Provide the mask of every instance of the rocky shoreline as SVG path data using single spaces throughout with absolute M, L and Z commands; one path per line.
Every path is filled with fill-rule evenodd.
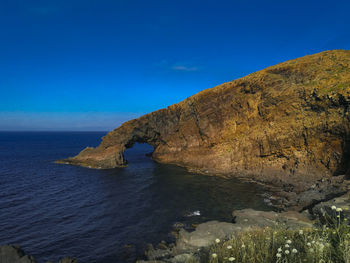
M 192 230 L 186 230 L 182 224 L 177 224 L 172 232 L 175 237 L 175 243 L 166 243 L 164 240 L 155 247 L 151 243 L 145 252 L 145 257 L 137 262 L 140 263 L 150 263 L 154 262 L 163 263 L 184 263 L 189 261 L 208 262 L 206 257 L 209 248 L 214 243 L 216 239 L 226 240 L 239 233 L 257 228 L 272 227 L 278 226 L 288 229 L 310 228 L 315 227 L 317 220 L 322 220 L 326 214 L 332 212 L 332 206 L 342 207 L 344 214 L 342 215 L 350 221 L 350 195 L 346 190 L 350 183 L 342 177 L 336 178 L 337 185 L 335 187 L 334 182 L 324 181 L 317 182 L 309 187 L 303 192 L 298 194 L 294 192 L 290 192 L 283 190 L 266 194 L 266 202 L 270 202 L 272 207 L 277 211 L 259 211 L 251 209 L 246 209 L 233 211 L 232 216 L 232 222 L 225 222 L 211 221 L 199 224 Z M 31 256 L 26 254 L 18 246 L 8 245 L 0 246 L 0 263 L 36 263 L 36 260 Z M 63 258 L 57 263 L 77 263 L 79 260 L 72 258 Z M 270 185 L 268 189 L 273 190 L 273 186 Z M 333 189 L 337 189 L 336 193 Z M 50 261 L 46 263 L 54 263 Z
M 4 245 L 0 246 L 0 262 L 3 263 L 37 263 L 37 262 L 34 257 L 25 253 L 19 246 L 13 245 Z M 78 263 L 78 262 L 75 258 L 65 257 L 58 261 L 58 263 Z M 53 263 L 55 262 L 49 261 L 45 263 Z
M 174 263 L 197 262 L 210 262 L 207 257 L 209 248 L 214 244 L 216 240 L 224 241 L 233 237 L 238 233 L 266 227 L 275 228 L 275 227 L 292 230 L 319 227 L 318 223 L 323 221 L 327 215 L 331 215 L 334 207 L 338 207 L 342 209 L 342 220 L 350 220 L 350 193 L 319 203 L 300 212 L 296 211 L 274 212 L 259 211 L 251 209 L 246 209 L 234 211 L 232 215 L 233 223 L 213 221 L 203 223 L 198 225 L 195 230 L 191 232 L 181 229 L 178 233 L 175 244 L 169 244 L 161 243 L 155 248 L 151 245 L 145 254 L 147 259 L 136 261 L 139 263 Z

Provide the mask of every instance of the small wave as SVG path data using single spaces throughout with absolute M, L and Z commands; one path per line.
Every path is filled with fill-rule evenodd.
M 186 217 L 199 216 L 201 215 L 200 211 L 198 210 L 191 212 L 185 215 Z

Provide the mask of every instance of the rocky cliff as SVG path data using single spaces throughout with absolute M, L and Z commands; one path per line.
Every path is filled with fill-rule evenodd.
M 175 164 L 202 172 L 262 176 L 275 175 L 279 176 L 332 175 L 344 174 L 349 170 L 350 150 L 350 120 L 349 113 L 350 91 L 350 51 L 334 50 L 303 57 L 282 63 L 251 74 L 245 77 L 203 91 L 167 108 L 156 111 L 125 123 L 105 136 L 98 148 L 86 148 L 78 156 L 62 160 L 61 162 L 102 169 L 124 166 L 128 163 L 122 153 L 136 142 L 151 144 L 154 148 L 153 157 L 156 161 Z

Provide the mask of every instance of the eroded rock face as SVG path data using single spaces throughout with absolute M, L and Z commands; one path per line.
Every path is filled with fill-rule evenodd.
M 147 143 L 154 146 L 153 158 L 160 162 L 175 164 L 199 171 L 259 176 L 312 176 L 345 174 L 349 169 L 349 158 L 350 124 L 349 119 L 350 85 L 350 51 L 335 50 L 304 57 L 282 63 L 244 77 L 201 92 L 179 103 L 143 116 L 125 123 L 105 136 L 98 148 L 87 148 L 75 157 L 60 161 L 67 163 L 97 168 L 112 168 L 127 165 L 123 153 L 125 149 L 132 146 L 135 142 Z

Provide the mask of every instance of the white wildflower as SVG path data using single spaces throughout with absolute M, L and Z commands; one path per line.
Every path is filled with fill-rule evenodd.
M 332 211 L 333 210 L 336 210 L 337 208 L 337 207 L 333 205 L 334 206 L 331 206 Z
M 232 247 L 233 246 L 229 245 L 228 244 L 227 249 L 232 249 Z
M 292 249 L 292 253 L 296 254 L 298 252 L 297 249 L 293 248 L 295 249 Z
M 235 258 L 234 257 L 230 257 L 229 260 L 229 261 L 233 262 L 231 261 L 235 261 Z
M 338 212 L 342 212 L 343 211 L 342 208 L 336 208 L 337 213 Z
M 286 242 L 287 244 L 291 244 L 293 242 L 291 240 L 287 240 Z
M 310 241 L 309 243 L 308 241 L 307 246 L 309 246 L 310 248 L 311 244 Z
M 277 253 L 276 256 L 277 258 L 281 258 L 283 256 L 279 253 Z
M 285 254 L 289 255 L 288 254 L 291 252 L 289 250 L 285 250 Z
M 245 248 L 245 245 L 243 243 L 241 247 L 244 248 Z
M 217 254 L 215 253 L 213 253 L 212 256 L 213 258 L 217 258 Z
M 285 247 L 288 248 L 290 247 L 289 244 L 285 244 Z
M 216 244 L 217 243 L 220 243 L 220 239 L 216 238 L 218 239 L 215 239 Z
M 303 234 L 303 230 L 299 230 L 299 234 L 302 235 Z
M 277 249 L 278 252 L 282 252 L 282 249 L 280 248 Z

